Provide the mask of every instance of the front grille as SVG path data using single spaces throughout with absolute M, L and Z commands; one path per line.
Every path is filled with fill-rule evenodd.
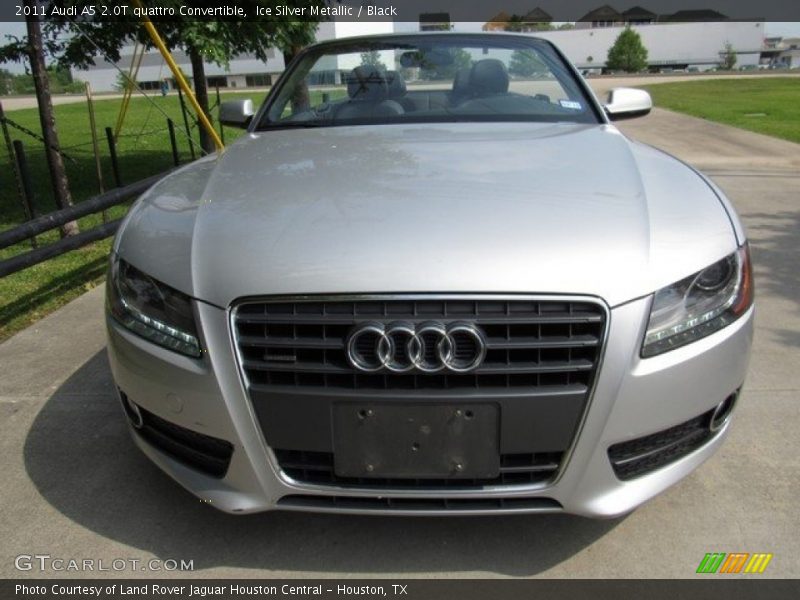
M 655 470 L 687 455 L 707 442 L 713 435 L 710 426 L 713 410 L 683 423 L 650 435 L 613 445 L 607 451 L 617 478 L 623 480 L 629 480 Z
M 385 390 L 424 390 L 538 388 L 572 386 L 577 390 L 589 388 L 599 360 L 605 324 L 605 313 L 600 305 L 590 302 L 553 300 L 433 299 L 393 299 L 348 300 L 281 302 L 248 302 L 239 306 L 234 312 L 234 329 L 242 367 L 251 391 L 270 391 L 277 387 Z M 380 372 L 364 373 L 352 367 L 346 356 L 346 340 L 356 325 L 368 322 L 388 323 L 401 322 L 418 325 L 432 320 L 446 325 L 464 321 L 478 327 L 486 342 L 486 354 L 480 366 L 465 374 L 450 372 L 425 373 L 413 370 L 407 373 Z
M 541 497 L 526 498 L 514 497 L 480 498 L 452 498 L 370 497 L 335 496 L 290 495 L 280 498 L 277 505 L 289 509 L 306 509 L 330 511 L 374 511 L 423 512 L 450 512 L 467 511 L 472 512 L 491 511 L 550 512 L 562 510 L 561 504 L 554 499 Z
M 224 477 L 228 469 L 232 457 L 233 447 L 229 442 L 199 433 L 182 427 L 161 418 L 143 408 L 138 407 L 142 417 L 142 426 L 134 431 L 150 444 L 188 466 L 213 477 L 220 478 Z
M 551 479 L 557 471 L 564 454 L 560 452 L 517 454 L 503 454 L 500 458 L 500 476 L 493 479 L 472 479 L 358 478 L 338 477 L 334 471 L 334 453 L 284 450 L 275 450 L 276 459 L 284 473 L 291 478 L 304 483 L 323 485 L 335 485 L 343 487 L 374 488 L 419 488 L 434 489 L 475 488 L 498 485 L 522 485 L 540 483 Z

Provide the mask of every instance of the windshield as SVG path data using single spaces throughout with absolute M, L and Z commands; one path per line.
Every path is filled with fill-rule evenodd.
M 527 121 L 596 123 L 600 121 L 580 82 L 552 47 L 544 41 L 513 36 L 467 36 L 446 34 L 442 36 L 417 36 L 347 41 L 317 46 L 304 54 L 270 97 L 257 129 L 386 123 L 476 121 Z

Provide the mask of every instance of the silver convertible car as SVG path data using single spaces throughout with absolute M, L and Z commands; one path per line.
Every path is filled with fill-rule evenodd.
M 294 60 L 257 111 L 249 100 L 223 104 L 219 120 L 247 131 L 223 152 L 196 161 L 167 176 L 136 201 L 116 236 L 106 290 L 110 364 L 134 441 L 153 462 L 203 501 L 226 512 L 245 513 L 275 509 L 416 515 L 559 512 L 607 518 L 627 513 L 692 472 L 722 445 L 746 374 L 753 329 L 753 284 L 746 236 L 730 202 L 710 180 L 676 158 L 624 137 L 611 122 L 650 111 L 650 98 L 643 90 L 615 89 L 601 105 L 568 60 L 549 42 L 523 35 L 445 33 L 354 38 L 313 45 Z

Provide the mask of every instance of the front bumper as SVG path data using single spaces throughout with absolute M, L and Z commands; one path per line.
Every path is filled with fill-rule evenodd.
M 284 475 L 266 443 L 238 369 L 228 311 L 198 302 L 196 311 L 208 354 L 196 361 L 158 347 L 124 330 L 114 320 L 108 320 L 110 366 L 118 388 L 145 411 L 193 432 L 228 442 L 234 446 L 229 465 L 222 478 L 205 475 L 157 448 L 132 428 L 135 442 L 152 461 L 206 503 L 229 513 L 245 513 L 276 509 L 389 514 L 481 514 L 527 512 L 565 512 L 593 517 L 612 517 L 625 514 L 689 474 L 716 451 L 728 433 L 728 422 L 717 430 L 700 447 L 663 467 L 625 482 L 616 477 L 607 450 L 615 444 L 665 430 L 709 412 L 742 386 L 746 372 L 753 331 L 753 309 L 727 328 L 687 346 L 643 361 L 638 355 L 651 301 L 646 297 L 610 310 L 603 360 L 586 414 L 568 459 L 556 479 L 543 485 L 500 485 L 477 489 L 427 490 L 421 488 L 367 489 L 300 483 Z

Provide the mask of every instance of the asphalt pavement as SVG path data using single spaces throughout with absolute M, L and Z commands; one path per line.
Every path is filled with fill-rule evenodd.
M 800 566 L 800 268 L 800 146 L 657 109 L 648 117 L 622 122 L 621 129 L 633 137 L 662 148 L 705 171 L 727 192 L 742 216 L 749 232 L 756 275 L 757 311 L 755 344 L 749 377 L 726 445 L 695 473 L 624 519 L 597 521 L 564 515 L 457 518 L 396 518 L 280 513 L 230 517 L 198 501 L 147 461 L 131 443 L 116 400 L 104 348 L 102 288 L 95 289 L 0 345 L 0 442 L 4 471 L 0 492 L 0 577 L 90 576 L 98 573 L 19 571 L 15 567 L 16 556 L 38 554 L 77 559 L 193 560 L 195 576 L 210 577 L 691 577 L 706 552 L 769 552 L 775 555 L 762 577 L 798 577 Z M 170 576 L 178 573 L 125 570 L 102 576 Z

